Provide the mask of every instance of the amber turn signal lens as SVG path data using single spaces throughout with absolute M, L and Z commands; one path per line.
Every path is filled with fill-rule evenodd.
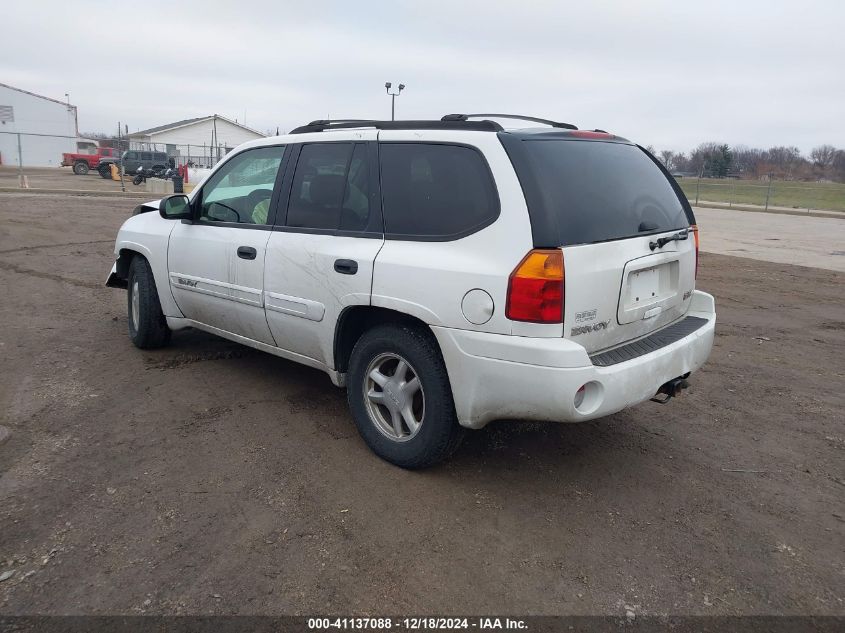
M 699 230 L 697 225 L 691 225 L 690 230 L 693 234 L 695 250 L 695 277 L 697 280 L 697 275 L 699 264 L 699 251 L 700 247 L 699 236 Z
M 560 249 L 539 249 L 530 251 L 510 275 L 506 307 L 506 317 L 512 320 L 540 323 L 561 323 L 563 319 L 564 295 L 564 271 L 563 254 Z

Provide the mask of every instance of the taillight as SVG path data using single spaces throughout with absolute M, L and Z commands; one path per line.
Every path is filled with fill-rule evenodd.
M 691 225 L 690 230 L 693 234 L 695 249 L 695 277 L 697 280 L 697 275 L 699 263 L 699 250 L 700 246 L 699 241 L 699 231 L 697 225 Z
M 564 272 L 563 253 L 560 249 L 541 250 L 530 251 L 511 274 L 509 280 L 506 308 L 506 317 L 511 320 L 541 323 L 562 323 L 564 302 Z

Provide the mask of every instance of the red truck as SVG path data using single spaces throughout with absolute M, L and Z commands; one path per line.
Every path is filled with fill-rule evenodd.
M 117 150 L 109 147 L 96 147 L 94 153 L 63 153 L 61 166 L 72 166 L 74 173 L 78 175 L 85 175 L 92 169 L 96 169 L 98 164 L 102 158 L 118 158 Z

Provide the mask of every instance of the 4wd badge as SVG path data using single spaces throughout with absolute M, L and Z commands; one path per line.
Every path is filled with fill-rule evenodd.
M 592 309 L 579 312 L 576 312 L 575 317 L 575 321 L 578 322 L 593 321 L 596 317 L 597 309 Z

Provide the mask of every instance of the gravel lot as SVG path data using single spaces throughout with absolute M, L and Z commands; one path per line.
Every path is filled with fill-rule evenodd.
M 471 435 L 449 464 L 423 472 L 408 473 L 376 459 L 358 438 L 346 409 L 344 394 L 316 371 L 197 332 L 177 333 L 168 349 L 146 353 L 132 347 L 126 335 L 125 294 L 104 287 L 116 230 L 136 202 L 109 198 L 0 195 L 0 278 L 4 290 L 0 336 L 0 424 L 11 432 L 0 444 L 0 579 L 0 614 L 214 614 L 417 613 L 649 614 L 845 614 L 845 466 L 845 286 L 841 272 L 703 253 L 698 286 L 716 295 L 719 318 L 714 354 L 683 396 L 665 407 L 650 403 L 599 421 L 577 425 L 498 423 Z
M 27 177 L 30 189 L 56 189 L 71 190 L 121 192 L 121 185 L 119 181 L 104 179 L 94 170 L 85 175 L 75 175 L 70 167 L 25 167 L 23 172 Z M 17 167 L 7 165 L 0 167 L 0 187 L 19 187 L 19 173 Z M 133 185 L 130 178 L 125 181 L 125 188 L 127 192 L 144 192 L 144 185 L 137 186 Z
M 845 273 L 845 217 L 814 217 L 705 208 L 695 208 L 695 215 L 702 232 L 701 249 L 705 251 L 766 261 L 829 269 Z

